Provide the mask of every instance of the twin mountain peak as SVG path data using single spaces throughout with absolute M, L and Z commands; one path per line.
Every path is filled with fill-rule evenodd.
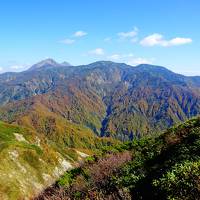
M 71 64 L 67 62 L 65 62 L 59 63 L 54 60 L 50 58 L 43 60 L 35 64 L 28 69 L 31 70 L 40 69 L 44 68 L 55 67 L 70 66 L 71 66 Z

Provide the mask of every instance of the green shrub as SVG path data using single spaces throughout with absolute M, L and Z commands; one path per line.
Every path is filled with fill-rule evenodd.
M 71 183 L 72 185 L 72 183 L 76 176 L 80 174 L 82 171 L 82 169 L 80 168 L 75 168 L 71 170 L 66 172 L 57 182 L 58 185 L 60 186 L 64 186 L 68 187 Z
M 187 161 L 182 164 L 177 164 L 169 171 L 165 174 L 164 174 L 162 178 L 153 181 L 153 185 L 155 186 L 164 193 L 166 194 L 168 199 L 199 199 L 200 195 L 200 184 L 199 186 L 200 180 L 200 161 L 195 162 L 191 162 Z

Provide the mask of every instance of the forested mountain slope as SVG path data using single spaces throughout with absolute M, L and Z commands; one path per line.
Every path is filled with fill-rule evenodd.
M 200 104 L 199 77 L 186 77 L 172 72 L 163 67 L 148 65 L 141 65 L 134 67 L 123 64 L 106 61 L 102 61 L 83 66 L 64 66 L 51 60 L 47 60 L 35 65 L 30 70 L 19 73 L 8 73 L 0 75 L 0 104 L 2 105 L 0 109 L 0 118 L 4 121 L 27 125 L 24 118 L 29 119 L 29 124 L 38 129 L 37 117 L 34 117 L 35 120 L 34 125 L 32 121 L 33 116 L 39 116 L 43 113 L 49 112 L 52 118 L 60 117 L 64 120 L 90 128 L 95 134 L 103 136 L 112 136 L 124 140 L 131 139 L 170 127 L 174 124 L 199 114 L 200 110 Z

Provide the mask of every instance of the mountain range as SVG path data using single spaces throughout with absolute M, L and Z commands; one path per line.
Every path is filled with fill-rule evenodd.
M 60 64 L 51 59 L 47 59 L 36 64 L 26 71 L 18 73 L 6 73 L 0 75 L 0 119 L 7 122 L 28 126 L 40 131 L 41 126 L 39 122 L 40 117 L 43 113 L 42 119 L 47 118 L 48 113 L 53 118 L 58 117 L 75 124 L 86 126 L 99 136 L 111 136 L 123 140 L 127 140 L 164 129 L 189 118 L 200 114 L 200 93 L 199 89 L 200 83 L 200 77 L 187 77 L 173 72 L 163 67 L 143 64 L 134 67 L 121 63 L 116 63 L 108 61 L 100 61 L 88 65 L 76 66 L 72 66 L 67 63 Z

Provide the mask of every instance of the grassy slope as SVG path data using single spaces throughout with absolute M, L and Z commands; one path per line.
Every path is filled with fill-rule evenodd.
M 51 133 L 53 134 L 47 137 L 44 133 L 35 132 L 33 127 L 23 128 L 15 125 L 11 125 L 0 121 L 0 158 L 1 162 L 0 171 L 0 199 L 21 199 L 25 197 L 30 197 L 34 192 L 36 193 L 46 186 L 54 181 L 61 174 L 67 169 L 67 164 L 69 163 L 73 166 L 77 166 L 77 162 L 80 157 L 76 150 L 89 154 L 102 145 L 110 144 L 109 139 L 99 139 L 89 129 L 60 120 L 58 123 L 65 123 L 65 127 L 63 124 L 60 129 L 58 124 L 57 132 Z M 44 118 L 38 118 L 39 122 Z M 29 124 L 29 117 L 26 122 Z
M 25 194 L 28 196 L 39 189 L 46 182 L 45 178 L 45 174 L 53 174 L 56 165 L 58 165 L 58 160 L 60 156 L 54 151 L 49 149 L 47 145 L 46 145 L 34 134 L 30 130 L 21 128 L 17 126 L 10 125 L 2 122 L 0 122 L 0 158 L 1 162 L 0 171 L 0 195 L 2 199 L 18 199 L 22 198 Z M 52 177 L 49 177 L 49 181 L 51 181 Z

